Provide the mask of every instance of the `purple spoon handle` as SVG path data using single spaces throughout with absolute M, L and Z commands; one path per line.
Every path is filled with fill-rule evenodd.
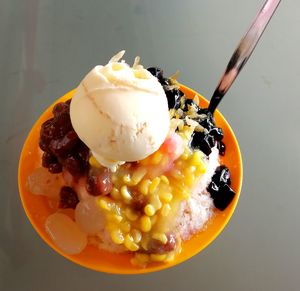
M 267 0 L 255 18 L 249 30 L 241 40 L 238 46 L 232 56 L 225 70 L 217 87 L 214 92 L 207 110 L 213 114 L 215 110 L 224 96 L 227 92 L 249 58 L 265 29 L 270 20 L 279 4 L 281 0 Z

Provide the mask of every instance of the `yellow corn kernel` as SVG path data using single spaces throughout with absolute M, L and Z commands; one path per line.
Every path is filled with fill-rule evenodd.
M 187 191 L 183 188 L 179 189 L 180 188 L 174 188 L 173 191 L 173 196 L 177 198 L 176 199 L 182 200 L 185 195 L 182 194 L 184 190 L 185 191 Z
M 146 195 L 148 194 L 149 190 L 149 186 L 151 182 L 149 179 L 144 179 L 146 180 L 142 180 L 138 187 L 139 190 L 141 194 Z
M 185 160 L 187 160 L 189 158 L 189 154 L 184 152 L 180 157 L 180 159 Z
M 115 187 L 113 187 L 111 193 L 110 193 L 113 199 L 115 200 L 119 200 L 121 197 L 119 190 Z
M 182 195 L 183 199 L 188 199 L 190 197 L 191 193 L 189 190 L 186 190 L 182 192 Z
M 187 157 L 188 159 L 190 157 L 193 152 L 188 148 L 185 148 L 184 153 Z
M 116 183 L 118 180 L 118 176 L 114 174 L 113 173 L 111 178 L 114 185 L 115 183 L 116 185 Z
M 151 225 L 154 226 L 156 223 L 158 219 L 158 217 L 159 216 L 155 215 L 151 217 L 150 216 L 151 221 Z
M 139 247 L 133 240 L 132 235 L 131 237 L 128 233 L 125 237 L 124 242 L 125 247 L 129 250 L 132 251 L 136 251 L 140 248 Z
M 170 214 L 171 208 L 170 204 L 167 203 L 163 205 L 160 211 L 161 215 L 165 217 L 168 216 L 169 212 Z
M 126 174 L 122 177 L 124 178 L 122 179 L 125 184 L 127 185 L 131 185 L 131 179 L 130 174 Z
M 159 177 L 155 177 L 152 181 L 150 186 L 149 187 L 149 193 L 152 194 L 155 192 L 160 182 L 160 178 Z
M 151 160 L 152 164 L 155 164 L 156 165 L 160 163 L 163 157 L 163 156 L 162 152 L 158 151 L 156 151 L 152 156 Z
M 171 201 L 173 199 L 173 195 L 169 192 L 161 191 L 159 194 L 159 196 L 161 201 L 166 203 Z
M 160 200 L 158 195 L 152 195 L 150 201 L 151 205 L 157 210 L 159 210 L 162 206 L 162 204 Z
M 196 166 L 192 166 L 194 165 L 187 167 L 184 169 L 184 175 L 186 175 L 187 176 L 192 174 L 195 173 L 196 169 Z
M 208 162 L 206 161 L 204 161 L 204 162 L 196 168 L 201 169 L 205 172 L 208 166 Z
M 144 207 L 144 211 L 147 216 L 153 216 L 155 213 L 155 208 L 152 206 L 154 205 L 148 204 Z
M 140 244 L 143 249 L 147 251 L 148 249 L 148 245 L 149 241 L 148 238 L 143 236 L 141 241 Z
M 170 252 L 172 253 L 167 254 L 167 256 L 164 261 L 165 262 L 172 262 L 174 260 L 175 256 L 174 252 Z
M 178 130 L 181 131 L 183 130 L 184 126 L 183 120 L 182 122 L 179 122 L 178 126 Z
M 131 258 L 130 262 L 133 266 L 142 267 L 140 268 L 145 268 L 147 265 L 147 263 L 143 263 L 139 261 L 139 260 L 134 257 L 132 258 Z
M 137 185 L 143 178 L 147 172 L 148 171 L 144 168 L 139 168 L 133 172 L 131 179 L 132 182 L 131 183 L 133 186 Z
M 131 232 L 132 238 L 133 236 L 133 240 L 135 243 L 139 243 L 140 242 L 142 238 L 142 234 L 139 230 L 135 229 L 134 228 Z
M 116 203 L 110 203 L 111 207 L 111 212 L 116 215 L 121 216 L 121 210 L 120 206 Z
M 133 198 L 132 197 L 129 191 L 128 190 L 127 186 L 125 185 L 124 184 L 121 188 L 121 193 L 122 197 L 126 200 L 124 201 L 129 201 Z
M 176 191 L 181 191 L 185 190 L 184 184 L 180 181 L 179 181 L 176 179 L 172 179 L 171 183 L 173 187 L 171 188 L 173 188 L 173 192 Z M 174 192 L 173 195 L 175 198 Z
M 184 181 L 187 186 L 192 186 L 194 184 L 195 180 L 195 176 L 193 174 L 189 174 L 191 175 L 186 176 Z
M 144 232 L 148 232 L 150 231 L 152 226 L 151 221 L 149 217 L 145 215 L 143 215 L 140 220 L 140 226 L 142 231 Z
M 169 181 L 167 177 L 165 175 L 161 175 L 163 176 L 160 176 L 161 181 L 166 184 L 169 185 Z
M 203 153 L 199 151 L 195 151 L 192 156 L 191 161 L 193 165 L 198 166 L 202 165 L 203 163 L 203 159 L 204 155 Z
M 107 231 L 110 233 L 117 228 L 117 227 L 116 223 L 108 220 L 105 225 Z
M 131 258 L 130 262 L 133 266 L 144 267 L 147 265 L 140 262 L 134 257 L 132 258 Z
M 152 238 L 161 242 L 164 244 L 166 244 L 168 240 L 166 235 L 163 233 L 153 233 Z
M 176 160 L 176 167 L 181 168 L 183 165 L 183 161 L 182 160 L 178 160 L 177 162 Z
M 167 256 L 166 254 L 151 254 L 150 257 L 151 261 L 157 262 L 161 262 L 165 260 Z
M 173 108 L 169 110 L 169 114 L 171 118 L 172 117 L 174 116 L 176 112 L 175 109 L 173 109 Z
M 134 266 L 141 268 L 145 268 L 147 265 L 147 263 L 143 263 L 139 261 L 134 257 L 132 257 L 130 261 L 130 263 Z
M 92 167 L 101 168 L 102 167 L 100 163 L 98 162 L 94 156 L 91 156 L 89 159 L 89 163 Z
M 128 208 L 125 209 L 125 214 L 127 218 L 131 221 L 136 221 L 138 218 L 138 214 L 133 211 L 133 210 L 128 207 Z
M 179 179 L 183 178 L 183 176 L 180 170 L 178 169 L 173 169 L 171 172 L 172 177 L 176 178 L 174 179 Z
M 137 253 L 135 254 L 135 258 L 136 258 L 138 262 L 145 264 L 149 262 L 149 255 L 141 253 Z
M 122 232 L 119 228 L 115 229 L 111 232 L 111 234 L 110 235 L 113 242 L 117 244 L 122 244 L 124 241 L 124 236 Z
M 107 201 L 103 199 L 99 199 L 97 202 L 98 206 L 102 209 L 109 211 L 111 210 L 111 206 Z
M 127 221 L 122 221 L 120 224 L 120 226 L 121 230 L 125 233 L 128 233 L 129 232 L 131 228 L 131 224 Z
M 206 172 L 207 168 L 207 164 L 205 163 L 204 163 L 201 165 L 196 167 L 195 175 L 198 176 L 202 175 Z
M 181 200 L 185 200 L 189 198 L 190 196 L 190 191 L 186 190 L 188 189 L 183 189 L 180 191 L 174 189 L 174 193 L 177 198 Z
M 184 126 L 183 130 L 186 131 L 190 131 L 190 126 L 188 125 L 184 125 Z
M 193 130 L 191 130 L 190 126 L 186 126 L 188 125 L 184 126 L 183 131 L 186 138 L 187 139 L 189 140 L 192 134 L 193 134 Z
M 107 219 L 113 222 L 117 223 L 121 222 L 123 218 L 122 217 L 122 216 L 116 214 L 112 214 L 110 215 L 109 216 L 108 214 Z

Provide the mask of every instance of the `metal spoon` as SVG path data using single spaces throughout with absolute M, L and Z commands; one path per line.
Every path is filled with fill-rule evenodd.
M 208 107 L 208 111 L 213 114 L 218 105 L 224 96 L 227 92 L 249 58 L 265 29 L 268 23 L 273 15 L 281 0 L 267 0 L 255 18 L 249 30 L 241 40 L 238 46 L 232 56 L 224 72 L 218 85 L 213 94 Z

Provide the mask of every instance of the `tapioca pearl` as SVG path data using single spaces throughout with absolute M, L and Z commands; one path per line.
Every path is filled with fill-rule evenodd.
M 76 223 L 72 219 L 66 215 L 61 213 L 54 213 L 48 217 L 46 221 L 45 226 L 46 231 L 55 245 L 66 254 L 78 254 L 86 247 L 87 243 L 87 235 L 82 231 L 80 229 Z
M 105 218 L 103 213 L 96 203 L 97 198 L 93 197 L 90 196 L 89 198 L 79 202 L 75 210 L 75 220 L 81 230 L 88 234 L 96 234 L 103 230 L 105 225 Z
M 36 169 L 32 172 L 28 178 L 28 187 L 31 193 L 33 194 L 46 196 L 50 198 L 58 199 L 59 197 L 60 190 L 63 185 L 64 182 L 62 178 L 61 174 L 52 174 L 45 168 L 41 167 Z

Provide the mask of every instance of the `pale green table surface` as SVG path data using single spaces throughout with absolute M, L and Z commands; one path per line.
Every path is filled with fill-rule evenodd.
M 220 109 L 232 126 L 240 143 L 244 165 L 244 183 L 238 208 L 228 226 L 212 245 L 190 260 L 172 269 L 147 275 L 133 276 L 117 276 L 94 272 L 71 263 L 50 249 L 38 236 L 25 216 L 19 197 L 17 183 L 17 168 L 20 151 L 27 133 L 40 113 L 58 97 L 76 86 L 83 76 L 96 64 L 105 64 L 112 55 L 122 49 L 128 50 L 125 59 L 132 63 L 135 55 L 140 55 L 145 66 L 160 65 L 168 75 L 179 69 L 181 73 L 180 81 L 209 97 L 237 43 L 248 27 L 251 20 L 262 4 L 262 0 L 161 1 L 131 0 L 108 1 L 100 0 L 53 1 L 47 0 L 0 0 L 0 96 L 1 100 L 0 133 L 1 198 L 0 203 L 0 291 L 97 290 L 231 290 L 299 290 L 300 282 L 300 192 L 299 188 L 300 140 L 300 32 L 300 2 L 296 0 L 283 1 L 250 60 L 222 103 Z

